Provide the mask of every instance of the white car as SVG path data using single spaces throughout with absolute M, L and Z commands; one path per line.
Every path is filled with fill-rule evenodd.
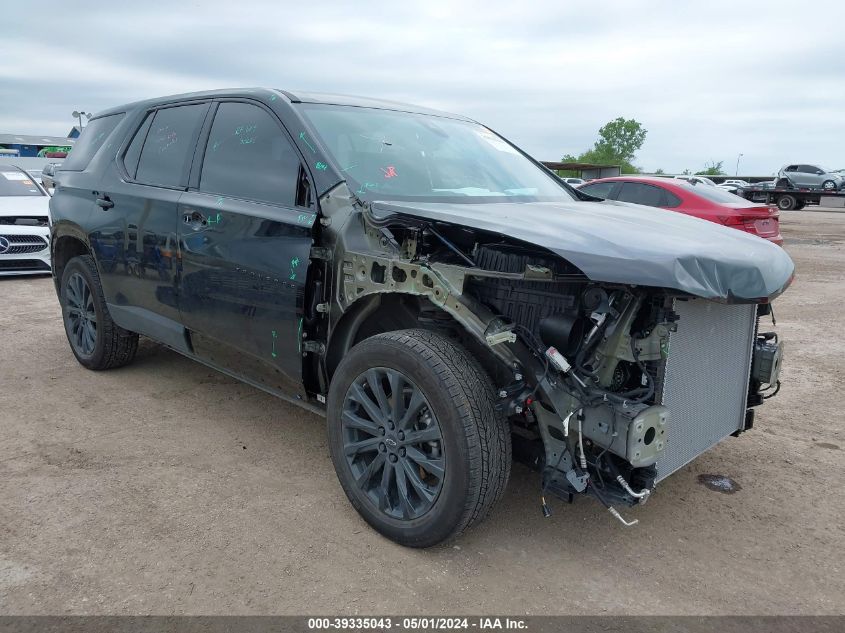
M 751 187 L 751 184 L 741 179 L 727 179 L 722 183 L 716 186 L 732 193 L 736 193 L 740 189 Z
M 20 168 L 8 165 L 0 165 L 0 276 L 23 274 L 46 274 L 51 272 L 49 241 L 50 237 L 49 204 L 50 198 L 41 185 L 29 174 Z

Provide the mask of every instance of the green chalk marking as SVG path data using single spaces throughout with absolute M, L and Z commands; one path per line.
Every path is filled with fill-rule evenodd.
M 215 202 L 217 206 L 222 206 L 224 202 L 224 198 L 222 196 L 218 196 Z
M 318 161 L 315 165 L 316 169 L 324 171 L 327 170 L 327 164 L 323 162 Z
M 272 337 L 272 341 L 271 356 L 276 359 L 277 355 L 277 354 L 275 350 L 275 341 L 277 337 L 277 334 L 275 330 L 272 330 L 271 333 Z
M 301 224 L 311 224 L 316 216 L 309 214 L 299 214 L 297 218 L 297 222 Z
M 220 224 L 220 223 L 222 219 L 222 214 L 218 212 L 215 216 L 211 217 L 207 220 L 207 224 L 209 225 L 214 224 Z
M 356 163 L 345 168 L 340 170 L 341 172 L 345 172 L 358 166 Z
M 303 318 L 300 318 L 298 324 L 298 349 L 301 353 L 302 334 L 303 324 Z
M 300 140 L 302 140 L 312 152 L 316 153 L 316 149 L 309 143 L 305 136 L 305 132 L 301 132 L 299 136 Z

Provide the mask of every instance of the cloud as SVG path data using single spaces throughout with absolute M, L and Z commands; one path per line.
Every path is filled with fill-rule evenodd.
M 93 111 L 142 98 L 209 88 L 256 85 L 365 95 L 411 102 L 465 114 L 486 123 L 540 159 L 554 159 L 589 148 L 600 126 L 617 115 L 639 119 L 650 132 L 636 162 L 646 169 L 698 169 L 711 160 L 722 160 L 730 170 L 741 152 L 744 173 L 770 174 L 783 163 L 802 159 L 845 168 L 842 104 L 845 99 L 845 47 L 839 32 L 845 13 L 839 1 L 814 2 L 811 13 L 796 15 L 793 2 L 712 2 L 705 4 L 652 0 L 579 5 L 543 0 L 532 2 L 346 2 L 323 0 L 319 3 L 214 1 L 187 3 L 147 0 L 142 3 L 50 3 L 37 12 L 18 2 L 4 8 L 4 48 L 0 61 L 0 132 L 63 134 L 72 126 L 71 110 Z M 807 19 L 808 28 L 795 28 L 795 22 Z

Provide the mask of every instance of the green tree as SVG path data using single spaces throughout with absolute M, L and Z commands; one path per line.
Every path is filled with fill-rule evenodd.
M 725 173 L 722 169 L 723 161 L 711 161 L 705 164 L 705 169 L 701 171 L 696 172 L 696 175 L 702 175 L 709 176 L 714 175 L 716 176 L 721 175 L 725 175 Z
M 593 150 L 597 154 L 615 158 L 624 163 L 632 163 L 636 153 L 642 146 L 645 140 L 647 132 L 640 123 L 633 119 L 626 120 L 622 116 L 604 125 L 599 131 L 599 138 L 596 142 Z
M 661 168 L 659 168 L 655 170 L 654 174 L 659 175 L 664 175 L 665 173 L 665 171 Z
M 576 158 L 570 155 L 564 156 L 562 160 L 607 165 L 619 165 L 623 173 L 639 173 L 639 169 L 633 165 L 636 153 L 642 147 L 648 131 L 636 120 L 619 117 L 601 127 L 598 132 L 599 137 L 592 148 L 586 151 Z

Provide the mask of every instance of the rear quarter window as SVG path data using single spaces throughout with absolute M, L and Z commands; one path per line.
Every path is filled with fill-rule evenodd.
M 62 164 L 62 171 L 81 171 L 86 169 L 91 160 L 105 143 L 125 114 L 119 113 L 91 120 L 82 132 L 77 142 Z

